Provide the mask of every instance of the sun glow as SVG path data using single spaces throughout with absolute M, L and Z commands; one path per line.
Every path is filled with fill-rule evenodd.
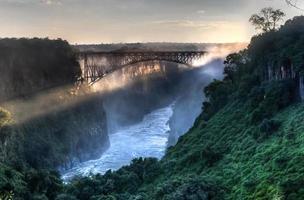
M 212 60 L 217 59 L 223 59 L 228 55 L 232 53 L 234 53 L 246 48 L 248 44 L 246 43 L 238 43 L 234 44 L 229 44 L 217 45 L 207 48 L 207 52 L 204 56 L 199 59 L 194 61 L 193 64 L 194 67 L 197 67 L 205 65 L 211 62 Z

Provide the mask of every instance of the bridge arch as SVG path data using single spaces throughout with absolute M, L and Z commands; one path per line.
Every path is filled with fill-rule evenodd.
M 163 61 L 176 63 L 185 65 L 189 67 L 193 66 L 193 62 L 201 58 L 206 52 L 202 51 L 174 51 L 169 52 L 167 51 L 163 52 L 157 51 L 145 51 L 143 52 L 81 52 L 79 55 L 79 61 L 81 64 L 83 75 L 82 79 L 88 83 L 92 84 L 101 79 L 107 75 L 128 66 L 139 63 L 143 62 L 156 61 Z

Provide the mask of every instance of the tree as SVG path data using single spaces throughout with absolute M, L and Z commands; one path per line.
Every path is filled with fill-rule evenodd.
M 257 30 L 261 30 L 264 32 L 268 32 L 277 30 L 279 27 L 279 22 L 282 21 L 282 20 L 285 15 L 286 14 L 279 9 L 276 10 L 270 7 L 268 7 L 262 9 L 259 14 L 253 14 L 249 20 L 255 27 Z
M 225 68 L 224 67 L 225 80 L 234 82 L 241 77 L 242 69 L 247 62 L 248 60 L 245 49 L 244 50 L 237 53 L 233 53 L 227 56 L 224 62 Z

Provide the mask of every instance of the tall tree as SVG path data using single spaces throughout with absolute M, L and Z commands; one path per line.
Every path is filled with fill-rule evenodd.
M 249 20 L 255 27 L 258 30 L 262 30 L 263 32 L 267 32 L 274 31 L 278 29 L 280 24 L 280 21 L 282 21 L 284 16 L 285 16 L 285 13 L 279 9 L 276 9 L 276 10 L 270 7 L 268 7 L 262 9 L 259 14 L 253 14 Z

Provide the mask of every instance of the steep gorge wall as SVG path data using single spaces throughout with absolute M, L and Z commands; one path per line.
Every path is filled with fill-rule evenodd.
M 106 120 L 106 116 L 103 107 L 102 100 L 97 95 L 63 110 L 53 112 L 25 122 L 21 124 L 12 125 L 9 129 L 9 133 L 2 144 L 7 148 L 2 149 L 2 157 L 5 162 L 14 163 L 14 165 L 20 165 L 20 163 L 26 163 L 28 166 L 36 168 L 57 168 L 66 169 L 71 167 L 76 163 L 92 159 L 97 159 L 100 155 L 108 146 L 108 140 Z M 0 129 L 0 132 L 5 130 Z
M 60 39 L 54 40 L 33 38 L 35 39 L 0 39 L 0 78 L 1 82 L 0 87 L 0 103 L 15 98 L 25 97 L 30 94 L 36 94 L 46 89 L 66 85 L 70 85 L 75 83 L 81 75 L 81 70 L 76 58 L 75 52 L 67 42 Z
M 179 69 L 177 64 L 165 62 L 160 63 L 156 62 L 155 63 L 151 63 L 146 66 L 139 65 L 134 65 L 121 71 L 113 73 L 112 76 L 107 77 L 96 84 L 96 88 L 105 88 L 109 85 L 112 86 L 116 84 L 120 86 L 119 88 L 115 89 L 111 88 L 112 90 L 106 95 L 104 95 L 104 106 L 107 114 L 108 124 L 108 129 L 110 134 L 115 132 L 121 128 L 140 122 L 144 117 L 147 114 L 154 110 L 168 105 L 172 103 L 178 94 L 180 81 L 183 71 Z M 156 70 L 152 70 L 154 66 Z
M 11 123 L 0 126 L 0 158 L 1 162 L 11 164 L 16 167 L 21 167 L 28 166 L 36 168 L 58 168 L 56 167 L 68 168 L 78 162 L 96 158 L 107 148 L 108 143 L 106 119 L 106 115 L 103 106 L 103 100 L 98 96 L 92 96 L 84 95 L 80 96 L 69 94 L 76 88 L 75 84 L 81 74 L 81 70 L 76 58 L 75 53 L 67 42 L 59 39 L 58 40 L 40 39 L 35 38 L 33 39 L 0 39 L 0 108 L 5 106 L 11 113 Z M 58 93 L 51 94 L 51 90 L 58 90 Z M 0 121 L 2 117 L 0 111 Z

